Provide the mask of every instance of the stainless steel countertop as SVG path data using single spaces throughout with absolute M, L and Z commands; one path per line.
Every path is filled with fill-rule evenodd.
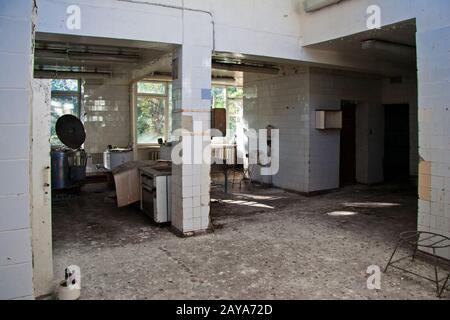
M 143 167 L 139 169 L 140 173 L 150 175 L 155 177 L 160 176 L 170 176 L 172 175 L 172 171 L 170 166 L 155 166 L 153 167 Z

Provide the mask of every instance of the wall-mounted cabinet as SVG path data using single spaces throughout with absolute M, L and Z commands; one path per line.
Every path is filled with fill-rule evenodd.
M 316 129 L 321 130 L 325 130 L 342 129 L 342 111 L 332 110 L 317 110 L 316 113 Z

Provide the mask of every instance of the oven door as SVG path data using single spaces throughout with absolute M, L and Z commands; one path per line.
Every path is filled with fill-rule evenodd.
M 154 203 L 156 195 L 156 188 L 153 187 L 153 179 L 151 179 L 147 177 L 145 181 L 142 182 L 141 187 L 142 196 L 141 199 L 141 210 L 154 220 Z

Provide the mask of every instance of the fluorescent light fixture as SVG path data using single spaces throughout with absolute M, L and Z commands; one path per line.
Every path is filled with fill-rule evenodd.
M 66 71 L 46 70 L 34 70 L 34 78 L 57 79 L 63 79 L 84 78 L 97 79 L 112 78 L 112 72 L 76 72 Z
M 213 60 L 212 67 L 213 69 L 222 70 L 234 71 L 254 73 L 272 74 L 276 75 L 279 74 L 280 70 L 276 67 L 272 66 L 260 66 L 245 64 L 232 63 L 214 62 Z
M 416 51 L 416 47 L 400 44 L 379 40 L 366 40 L 361 43 L 362 50 L 377 50 L 386 52 L 398 55 L 406 56 L 410 57 L 415 55 Z
M 80 52 L 70 51 L 64 52 L 60 50 L 56 51 L 44 49 L 35 49 L 35 56 L 39 58 L 47 59 L 62 60 L 93 61 L 124 63 L 136 63 L 140 61 L 140 56 L 132 54 L 118 54 L 112 53 L 90 52 L 88 53 L 84 52 Z
M 332 5 L 336 4 L 344 0 L 305 0 L 304 3 L 303 2 L 305 12 L 311 12 L 316 11 L 329 6 Z

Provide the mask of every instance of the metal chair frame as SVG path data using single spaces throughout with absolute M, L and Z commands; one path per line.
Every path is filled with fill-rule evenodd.
M 450 285 L 449 283 L 450 279 L 450 274 L 445 278 L 439 280 L 439 270 L 438 265 L 440 260 L 441 260 L 437 254 L 437 249 L 450 248 L 450 238 L 435 233 L 425 232 L 409 231 L 401 234 L 398 242 L 384 270 L 384 274 L 387 272 L 389 267 L 391 267 L 435 283 L 437 295 L 440 299 L 443 296 L 444 292 Z M 434 271 L 434 277 L 431 278 L 406 269 L 396 265 L 399 262 L 409 258 L 414 261 L 420 248 L 432 250 L 432 254 Z M 394 260 L 394 258 L 398 250 L 404 243 L 414 247 L 413 254 Z M 441 288 L 441 283 L 443 283 Z

